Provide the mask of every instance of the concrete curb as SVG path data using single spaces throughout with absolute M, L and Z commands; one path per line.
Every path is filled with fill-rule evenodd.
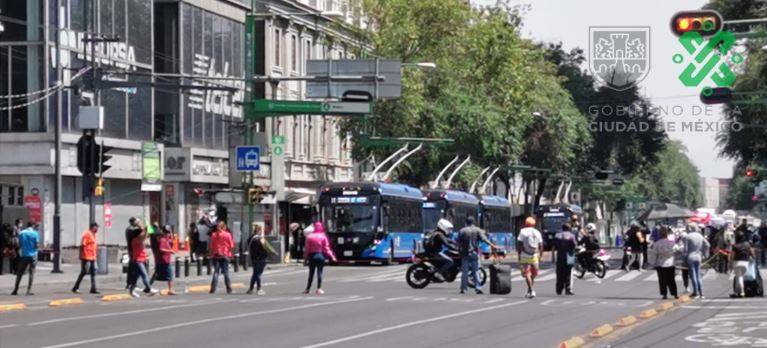
M 646 310 L 640 313 L 640 318 L 645 319 L 653 317 L 659 313 L 654 309 L 648 309 L 650 310 Z
M 23 310 L 27 308 L 25 303 L 15 303 L 13 304 L 1 304 L 0 307 L 0 312 L 10 311 L 14 311 Z
M 674 303 L 672 302 L 663 302 L 665 303 L 661 303 L 657 308 L 658 311 L 665 311 L 670 309 L 674 307 Z
M 560 343 L 559 348 L 575 348 L 580 347 L 585 344 L 585 340 L 582 337 L 578 336 L 574 336 L 569 339 Z
M 83 304 L 84 300 L 81 298 L 69 298 L 67 299 L 63 299 L 53 300 L 49 302 L 49 306 L 52 307 L 59 307 L 67 305 Z
M 631 315 L 632 316 L 627 316 L 622 318 L 618 320 L 617 325 L 617 326 L 624 327 L 629 326 L 635 324 L 638 320 L 635 316 Z
M 590 337 L 594 338 L 598 338 L 606 336 L 614 330 L 611 324 L 605 324 L 595 329 L 590 333 Z
M 681 303 L 687 303 L 692 301 L 692 298 L 688 295 L 683 295 L 679 297 L 678 302 Z
M 112 294 L 110 295 L 106 295 L 102 296 L 101 300 L 104 302 L 108 302 L 119 301 L 128 300 L 132 299 L 132 296 L 128 294 Z

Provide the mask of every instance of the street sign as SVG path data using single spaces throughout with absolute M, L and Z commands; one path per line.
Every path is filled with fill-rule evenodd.
M 235 151 L 236 155 L 236 171 L 260 171 L 260 146 L 238 146 Z
M 112 227 L 112 214 L 111 203 L 106 201 L 103 205 L 104 219 L 104 227 L 108 229 Z
M 275 134 L 272 138 L 272 145 L 284 145 L 285 141 L 285 140 L 284 136 L 276 135 Z
M 311 81 L 307 82 L 306 98 L 342 98 L 349 93 L 365 93 L 376 99 L 393 99 L 401 97 L 402 86 L 401 81 L 401 61 L 380 59 L 364 60 L 355 59 L 351 60 L 307 60 L 307 75 L 321 77 L 328 77 L 328 81 Z M 383 81 L 377 81 L 373 78 L 368 81 L 336 81 L 332 78 L 349 77 L 365 77 L 367 76 L 373 77 L 378 76 L 383 76 Z
M 37 195 L 28 195 L 23 198 L 25 208 L 28 210 L 28 221 L 38 223 L 42 221 L 42 207 L 41 198 Z
M 280 100 L 271 100 L 261 99 L 253 102 L 253 110 L 255 115 L 299 115 L 303 114 L 322 115 L 343 115 L 347 114 L 358 115 L 363 115 L 372 113 L 372 107 L 371 103 L 359 102 L 361 103 L 351 102 L 330 102 L 308 101 Z

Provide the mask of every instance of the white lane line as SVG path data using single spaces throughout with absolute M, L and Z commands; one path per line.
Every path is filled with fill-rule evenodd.
M 742 303 L 747 301 L 748 303 L 759 302 L 767 302 L 767 299 L 757 298 L 749 298 L 745 299 L 704 299 L 699 301 L 706 303 L 710 302 L 714 303 L 719 302 L 728 303 L 735 302 Z
M 650 275 L 650 276 L 643 280 L 646 281 L 658 281 L 658 278 L 657 273 L 654 273 Z
M 617 270 L 609 270 L 607 271 L 606 271 L 605 275 L 606 276 L 601 279 L 595 276 L 591 277 L 586 281 L 592 282 L 601 283 L 602 280 L 608 279 L 616 275 L 621 274 L 625 271 Z
M 404 274 L 403 270 L 397 270 L 393 271 L 389 271 L 374 273 L 373 274 L 369 273 L 357 276 L 349 276 L 337 279 L 336 281 L 345 283 L 352 282 L 356 282 L 372 280 L 390 276 L 395 275 L 399 275 L 404 277 L 405 272 Z
M 537 277 L 535 280 L 535 282 L 539 282 L 548 281 L 553 279 L 556 277 L 556 273 L 553 272 L 546 275 Z
M 15 324 L 11 324 L 9 325 L 4 325 L 0 326 L 0 329 L 10 328 L 18 326 Z
M 643 272 L 634 271 L 630 271 L 621 277 L 615 279 L 615 281 L 630 281 L 644 274 Z
M 237 301 L 235 300 L 228 300 L 224 301 L 217 300 L 213 301 L 209 301 L 197 303 L 150 308 L 119 312 L 115 312 L 99 314 L 68 317 L 29 323 L 25 325 L 30 326 L 36 326 L 61 322 L 108 317 L 119 316 L 142 313 L 168 310 L 173 309 L 192 307 L 231 302 Z
M 701 306 L 687 305 L 683 305 L 685 306 L 681 306 L 681 308 L 694 309 L 718 309 L 716 310 L 723 309 L 748 309 L 755 310 L 757 309 L 753 306 Z
M 494 300 L 489 300 L 484 302 L 485 304 L 489 304 L 498 302 L 505 301 L 505 299 L 492 299 Z
M 705 274 L 702 278 L 702 280 L 713 280 L 717 278 L 718 277 L 718 273 L 713 269 L 708 269 Z
M 331 302 L 319 303 L 288 307 L 277 309 L 245 313 L 241 314 L 217 317 L 193 321 L 184 322 L 155 328 L 130 332 L 122 334 L 113 335 L 78 341 L 42 347 L 43 348 L 60 348 L 84 345 L 99 342 L 109 341 L 122 338 L 136 336 L 184 327 L 209 323 L 218 321 L 244 318 L 256 316 L 286 312 L 323 306 L 363 301 L 375 298 L 371 296 Z
M 530 301 L 523 300 L 522 301 L 512 302 L 499 305 L 455 313 L 423 320 L 419 320 L 373 330 L 366 332 L 316 344 L 304 346 L 301 348 L 315 348 L 327 346 L 375 335 L 382 333 L 400 329 L 434 322 L 472 314 L 490 311 L 529 302 Z

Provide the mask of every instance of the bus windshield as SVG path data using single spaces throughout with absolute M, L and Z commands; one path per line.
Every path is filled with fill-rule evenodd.
M 327 206 L 323 207 L 323 216 L 329 232 L 336 232 L 340 233 L 347 232 L 354 232 L 373 233 L 378 225 L 379 215 L 379 211 L 377 205 L 361 204 L 332 204 Z
M 437 226 L 438 221 L 443 217 L 443 210 L 438 207 L 434 207 L 430 208 L 424 207 L 423 212 L 423 220 L 424 232 L 429 232 L 435 230 Z

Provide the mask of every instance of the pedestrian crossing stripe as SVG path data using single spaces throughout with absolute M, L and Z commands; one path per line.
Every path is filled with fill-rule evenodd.
M 645 273 L 637 271 L 631 271 L 620 277 L 615 279 L 615 281 L 620 281 L 622 282 L 627 281 L 631 281 L 636 278 L 644 274 L 646 274 Z

